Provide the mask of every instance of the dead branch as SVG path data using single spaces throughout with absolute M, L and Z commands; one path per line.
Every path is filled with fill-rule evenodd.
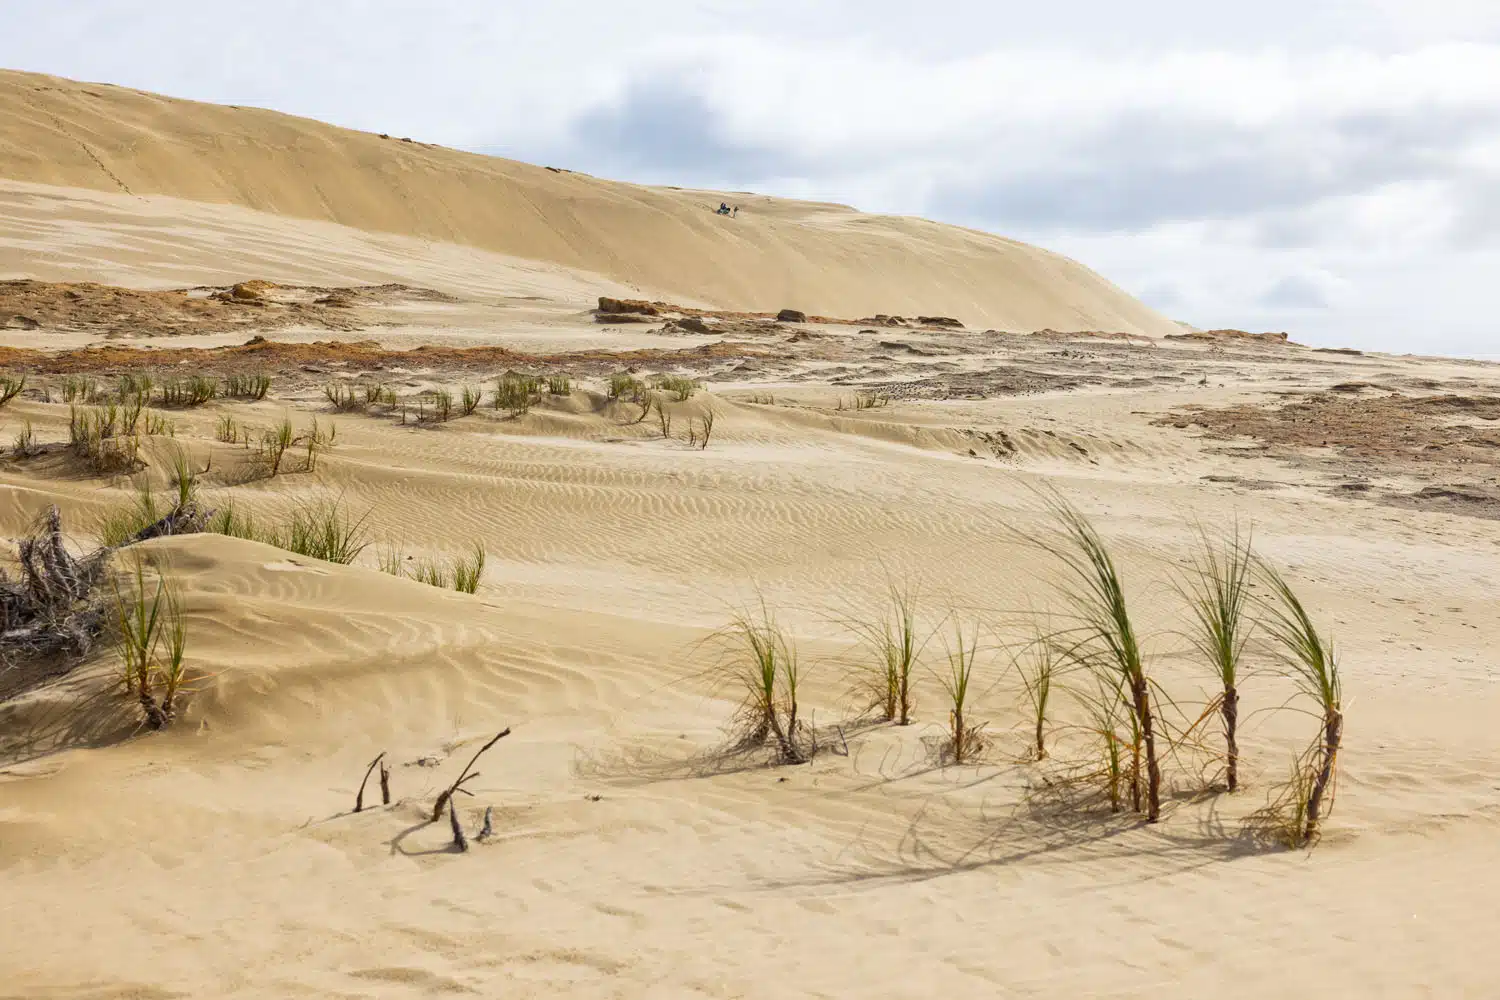
M 355 813 L 361 812 L 363 807 L 363 797 L 366 785 L 371 774 L 378 764 L 380 765 L 385 755 L 383 750 L 368 766 L 358 791 L 354 808 Z M 382 766 L 382 785 L 384 785 L 384 776 L 385 770 Z M 387 795 L 386 804 L 390 801 Z
M 482 747 L 470 760 L 457 780 L 444 791 L 440 795 L 436 801 L 430 822 L 436 822 L 441 818 L 444 806 L 451 806 L 451 799 L 455 793 L 462 791 L 469 794 L 461 787 L 464 783 L 479 775 L 470 774 L 470 770 L 477 761 L 480 756 L 491 748 L 501 739 L 509 735 L 511 730 L 508 726 Z
M 389 784 L 390 768 L 381 761 L 379 776 L 383 805 L 390 805 L 391 801 L 391 796 Z
M 448 809 L 453 839 L 453 846 L 460 852 L 466 852 L 468 848 L 468 843 L 457 815 L 455 807 L 450 797 L 448 801 Z
M 131 544 L 148 540 L 153 538 L 203 532 L 216 511 L 200 507 L 195 501 L 190 500 L 185 504 L 175 507 L 168 514 L 137 532 L 126 544 Z

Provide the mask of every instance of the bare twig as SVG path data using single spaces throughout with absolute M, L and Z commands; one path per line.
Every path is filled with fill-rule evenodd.
M 481 755 L 490 749 L 501 739 L 510 734 L 511 730 L 508 726 L 482 747 L 468 763 L 456 781 L 440 794 L 436 801 L 430 822 L 436 822 L 441 818 L 444 807 L 450 805 L 453 795 L 458 792 L 463 791 L 468 794 L 462 787 L 464 783 L 479 775 L 470 774 L 470 770 Z
M 468 848 L 468 843 L 457 815 L 455 807 L 450 797 L 448 804 L 448 809 L 451 829 L 453 836 L 453 846 L 460 852 L 466 852 Z
M 389 783 L 390 773 L 390 768 L 382 762 L 380 765 L 380 778 L 379 776 L 383 804 L 388 806 L 391 802 L 391 796 Z
M 386 751 L 382 751 L 368 766 L 358 791 L 354 808 L 355 813 L 361 812 L 363 807 L 363 797 L 366 785 L 371 774 L 382 761 Z M 386 770 L 382 765 L 382 786 L 384 786 Z M 385 798 L 386 805 L 390 802 L 388 794 Z

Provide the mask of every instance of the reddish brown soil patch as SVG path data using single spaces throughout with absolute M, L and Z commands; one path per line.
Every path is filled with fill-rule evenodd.
M 57 352 L 0 347 L 0 368 L 37 374 L 119 374 L 131 371 L 166 371 L 209 374 L 286 373 L 312 366 L 333 365 L 346 372 L 377 371 L 397 367 L 469 372 L 513 368 L 556 368 L 583 373 L 613 371 L 631 367 L 704 365 L 731 359 L 771 357 L 767 352 L 734 342 L 719 342 L 685 350 L 583 351 L 555 354 L 530 354 L 491 346 L 467 348 L 428 346 L 407 350 L 388 349 L 373 341 L 289 343 L 256 338 L 246 344 L 220 348 L 180 348 L 142 349 L 123 347 L 97 347 Z
M 1492 463 L 1500 458 L 1500 420 L 1500 396 L 1437 395 L 1413 397 L 1394 394 L 1376 397 L 1351 396 L 1343 386 L 1340 392 L 1313 392 L 1274 406 L 1246 404 L 1222 408 L 1193 407 L 1157 421 L 1181 427 L 1201 426 L 1214 438 L 1251 437 L 1263 443 L 1269 452 L 1288 454 L 1299 448 L 1332 448 L 1351 458 L 1400 463 Z
M 336 288 L 282 285 L 258 279 L 223 287 L 211 286 L 170 290 L 142 290 L 88 283 L 63 283 L 17 280 L 0 282 L 0 328 L 85 332 L 104 337 L 150 337 L 281 329 L 298 326 L 350 332 L 368 324 L 368 318 L 349 312 L 359 306 L 377 306 L 409 301 L 448 302 L 459 301 L 441 292 L 396 284 Z

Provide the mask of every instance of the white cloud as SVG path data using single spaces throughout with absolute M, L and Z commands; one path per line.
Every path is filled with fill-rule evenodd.
M 253 7 L 172 0 L 145 3 L 58 1 L 8 14 L 0 62 L 206 99 L 261 104 L 346 124 L 647 181 L 768 190 L 987 227 L 1067 251 L 1176 316 L 1199 325 L 1283 328 L 1314 342 L 1397 348 L 1418 334 L 1423 350 L 1483 351 L 1488 273 L 1500 248 L 1500 5 L 1461 0 L 1213 5 L 1176 0 L 1034 4 L 889 0 L 739 3 L 668 0 L 631 5 L 569 0 L 535 4 L 262 1 Z

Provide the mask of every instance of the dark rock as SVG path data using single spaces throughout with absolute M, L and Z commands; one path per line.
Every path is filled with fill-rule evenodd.
M 932 316 L 922 316 L 918 318 L 918 323 L 923 326 L 933 326 L 962 329 L 963 325 L 959 320 L 950 317 Z
M 642 300 L 617 299 L 601 296 L 598 300 L 598 313 L 627 314 L 637 314 L 647 316 L 657 316 L 661 314 L 657 306 L 650 302 Z
M 803 323 L 807 322 L 807 317 L 805 313 L 797 310 L 789 309 L 781 309 L 776 318 L 778 322 L 789 323 Z

